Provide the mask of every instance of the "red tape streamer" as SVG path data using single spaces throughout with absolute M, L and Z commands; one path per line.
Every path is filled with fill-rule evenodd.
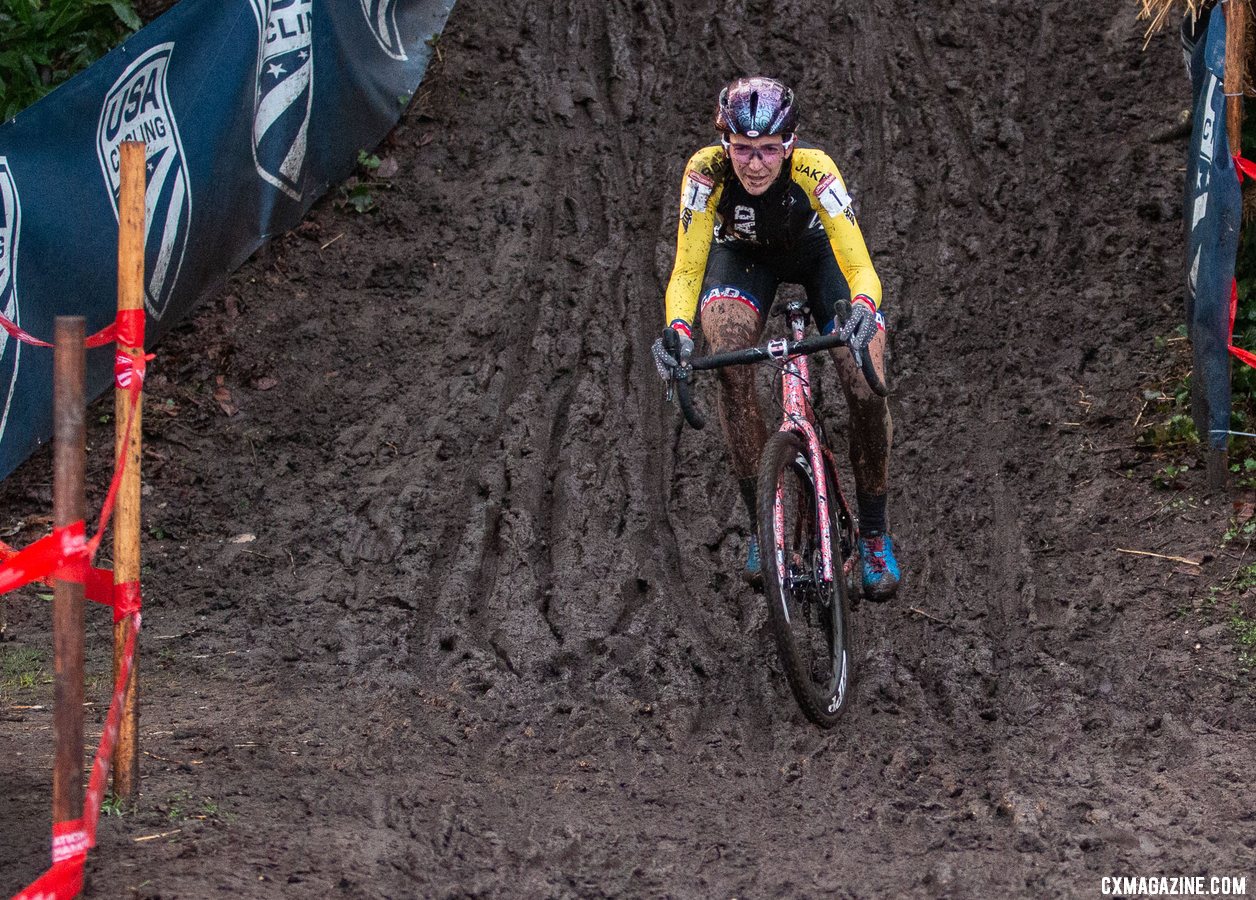
M 53 823 L 52 856 L 54 864 L 68 861 L 76 857 L 85 857 L 90 846 L 90 840 L 84 825 L 83 818 L 69 821 Z
M 146 321 L 144 309 L 118 310 L 117 319 L 117 343 L 125 347 L 142 347 L 144 342 L 145 323 Z
M 101 739 L 93 765 L 88 788 L 84 802 L 84 819 L 91 846 L 95 845 L 96 829 L 115 744 L 118 734 L 123 705 L 126 699 L 136 643 L 141 624 L 141 613 L 132 613 L 133 619 L 120 665 L 113 695 Z
M 42 581 L 55 575 L 66 580 L 86 581 L 86 565 L 85 524 L 80 521 L 54 531 L 9 558 L 0 569 L 0 595 L 35 581 Z
M 140 612 L 142 606 L 141 591 L 141 585 L 139 581 L 135 581 L 114 585 L 112 587 L 114 614 L 114 623 L 119 622 L 133 614 Z
M 112 570 L 92 567 L 88 570 L 85 589 L 85 597 L 90 601 L 105 605 L 114 606 L 114 587 Z M 18 555 L 19 552 L 0 540 L 0 564 L 6 563 Z M 35 580 L 50 587 L 53 586 L 53 578 L 50 576 Z
M 1230 305 L 1229 330 L 1227 342 L 1229 353 L 1249 366 L 1256 368 L 1256 355 L 1233 344 L 1233 331 L 1237 310 L 1238 300 L 1237 281 L 1233 281 Z M 1256 164 L 1248 163 L 1252 168 L 1256 173 Z
M 145 313 L 143 309 L 134 310 L 119 310 L 117 318 L 117 342 L 119 349 L 115 359 L 115 380 L 118 387 L 123 390 L 130 388 L 134 381 L 143 382 L 147 361 L 152 359 L 153 355 L 145 355 L 142 351 L 144 341 Z M 130 348 L 140 348 L 136 352 Z
M 52 348 L 53 344 L 38 339 L 23 330 L 13 322 L 0 314 L 0 326 L 18 341 L 31 345 L 47 348 Z
M 95 845 L 99 814 L 118 733 L 122 708 L 125 701 L 138 633 L 141 626 L 141 615 L 137 612 L 128 636 L 104 730 L 94 761 L 88 789 L 85 797 L 83 818 L 72 822 L 55 824 L 53 832 L 54 864 L 37 880 L 15 896 L 13 900 L 73 900 L 82 890 L 84 865 L 87 851 Z M 68 855 L 58 861 L 58 850 Z
M 1241 183 L 1245 177 L 1252 177 L 1256 178 L 1256 164 L 1236 154 L 1233 158 L 1238 179 Z
M 15 896 L 13 900 L 71 900 L 82 892 L 85 857 L 53 865 L 37 880 Z
M 101 513 L 96 532 L 88 546 L 89 558 L 93 558 L 99 547 L 112 514 L 125 469 L 127 456 L 124 454 L 114 473 Z M 141 395 L 141 381 L 133 381 L 129 389 L 130 401 L 122 446 L 128 446 L 131 433 L 135 423 L 135 416 Z
M 112 570 L 93 567 L 89 569 L 86 584 L 85 593 L 86 599 L 100 604 L 114 606 L 114 595 L 113 574 Z
M 22 329 L 15 323 L 0 314 L 0 328 L 2 328 L 18 341 L 29 345 L 46 348 L 54 348 L 53 344 L 37 338 Z M 101 330 L 86 338 L 84 342 L 85 347 L 92 348 L 104 346 L 115 342 L 117 331 L 117 322 L 111 322 Z

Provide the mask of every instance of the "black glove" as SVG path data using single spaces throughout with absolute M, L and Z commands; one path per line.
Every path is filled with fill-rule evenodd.
M 839 333 L 850 349 L 857 363 L 860 362 L 862 352 L 866 350 L 878 331 L 877 315 L 869 299 L 861 295 L 852 303 L 850 312 Z
M 665 381 L 670 381 L 674 376 L 674 371 L 680 364 L 680 358 L 688 356 L 692 353 L 694 346 L 692 339 L 682 331 L 669 327 L 664 330 L 664 335 L 654 341 L 651 348 L 651 352 L 657 369 L 661 378 Z

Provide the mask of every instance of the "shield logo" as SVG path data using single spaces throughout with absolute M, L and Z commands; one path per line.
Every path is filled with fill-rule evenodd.
M 167 89 L 167 74 L 174 43 L 164 43 L 149 50 L 127 68 L 109 91 L 101 111 L 97 139 L 98 156 L 117 217 L 120 186 L 120 145 L 127 141 L 145 141 L 147 166 L 145 261 L 147 277 L 145 305 L 156 320 L 161 318 L 173 293 L 185 254 L 191 222 L 191 195 L 188 168 Z
M 396 0 L 360 0 L 368 24 L 384 52 L 395 60 L 403 61 L 408 59 L 396 22 Z
M 312 0 L 249 0 L 259 27 L 259 51 L 256 77 L 253 151 L 256 168 L 262 178 L 296 201 L 301 198 L 300 179 L 306 155 L 313 93 Z
M 0 156 L 0 314 L 20 327 L 16 285 L 17 244 L 20 233 L 20 202 L 15 183 L 6 157 Z M 21 348 L 21 343 L 0 328 L 0 423 L 0 441 L 2 441 L 7 427 L 7 420 L 18 376 Z

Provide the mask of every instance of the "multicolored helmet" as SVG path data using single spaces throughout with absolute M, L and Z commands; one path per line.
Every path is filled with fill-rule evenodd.
M 754 138 L 771 135 L 791 136 L 797 127 L 798 115 L 794 92 L 779 81 L 766 77 L 756 76 L 737 79 L 725 87 L 720 93 L 715 124 L 719 131 Z

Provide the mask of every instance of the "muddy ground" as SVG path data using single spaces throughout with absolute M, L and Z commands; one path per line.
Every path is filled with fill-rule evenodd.
M 1250 790 L 1256 703 L 1227 622 L 1244 550 L 1223 540 L 1232 497 L 1206 498 L 1198 469 L 1167 492 L 1152 485 L 1165 460 L 1134 445 L 1140 425 L 1162 411 L 1143 391 L 1168 383 L 1181 309 L 1183 140 L 1151 141 L 1189 102 L 1177 39 L 1163 34 L 1145 51 L 1130 0 L 918 4 L 900 0 L 564 0 L 503 5 L 458 0 L 417 106 L 380 153 L 399 164 L 368 216 L 321 201 L 298 232 L 273 242 L 159 347 L 147 417 L 141 804 L 104 821 L 90 863 L 89 897 L 1000 897 L 1099 897 L 1103 875 L 1245 875 L 1256 894 L 1256 827 Z M 685 157 L 709 138 L 712 100 L 722 80 L 757 69 L 795 81 L 806 104 L 805 137 L 831 150 L 851 185 L 887 295 L 896 424 L 891 515 L 907 580 L 895 603 L 858 610 L 854 704 L 838 730 L 821 734 L 797 713 L 771 651 L 761 599 L 735 579 L 748 533 L 717 432 L 681 430 L 648 360 L 675 236 L 674 198 Z M 48 700 L 47 658 L 33 688 L 8 678 L 0 732 L 0 890 L 18 890 L 47 860 L 51 741 Z M 46 452 L 0 486 L 9 541 L 33 540 L 51 506 Z M 46 604 L 29 591 L 8 603 L 3 655 L 50 647 Z M 93 609 L 89 629 L 93 746 L 106 701 L 108 617 Z M 93 483 L 105 485 L 109 425 L 93 431 Z M 845 419 L 828 370 L 828 408 L 839 432 Z M 1120 550 L 1188 557 L 1199 566 Z

